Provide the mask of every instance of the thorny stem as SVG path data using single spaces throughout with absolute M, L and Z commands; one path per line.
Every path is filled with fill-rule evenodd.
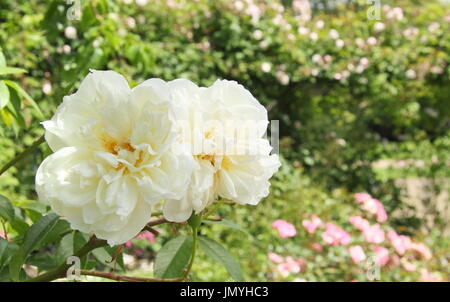
M 0 170 L 0 175 L 1 175 L 29 154 L 41 144 L 45 141 L 45 137 L 43 134 L 41 137 L 36 140 L 33 144 L 28 147 L 23 151 L 16 156 L 10 161 L 3 166 Z

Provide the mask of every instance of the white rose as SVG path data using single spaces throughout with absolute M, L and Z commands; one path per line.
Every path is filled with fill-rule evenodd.
M 270 155 L 271 147 L 267 139 L 263 138 L 268 125 L 267 110 L 243 86 L 233 81 L 218 80 L 209 88 L 200 88 L 188 80 L 176 80 L 168 83 L 175 94 L 173 99 L 179 107 L 175 110 L 183 140 L 188 142 L 192 147 L 191 151 L 197 163 L 193 173 L 187 196 L 177 199 L 167 199 L 164 205 L 163 212 L 166 219 L 177 222 L 182 222 L 189 218 L 193 211 L 197 214 L 218 197 L 226 198 L 241 204 L 250 204 L 255 205 L 264 197 L 268 196 L 270 184 L 269 180 L 279 167 L 280 163 L 277 155 Z M 237 133 L 246 134 L 236 138 Z
M 66 218 L 73 228 L 88 233 L 93 233 L 99 238 L 107 240 L 110 245 L 121 244 L 138 234 L 149 220 L 153 204 L 167 198 L 174 199 L 181 198 L 185 195 L 193 165 L 192 157 L 179 155 L 174 150 L 173 142 L 176 138 L 176 125 L 172 115 L 171 93 L 167 84 L 160 80 L 152 80 L 143 87 L 139 85 L 131 90 L 126 80 L 120 75 L 112 71 L 93 71 L 83 81 L 75 94 L 66 96 L 52 119 L 43 123 L 46 130 L 45 137 L 51 149 L 55 152 L 43 161 L 36 174 L 36 189 L 41 201 L 48 203 L 56 213 Z

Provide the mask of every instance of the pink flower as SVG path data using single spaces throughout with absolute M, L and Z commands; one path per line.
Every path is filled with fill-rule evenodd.
M 323 250 L 323 248 L 321 244 L 317 243 L 313 243 L 312 246 L 313 249 L 319 252 L 322 252 Z
M 275 253 L 268 253 L 268 257 L 272 262 L 277 263 L 282 263 L 284 259 L 283 258 L 283 257 Z
M 291 257 L 290 256 L 285 259 L 285 262 L 279 264 L 277 267 L 278 272 L 284 277 L 286 277 L 291 273 L 298 273 L 302 270 L 301 269 L 300 261 L 295 260 Z
M 279 236 L 283 238 L 287 238 L 292 237 L 296 235 L 296 231 L 295 227 L 291 224 L 284 220 L 277 220 L 272 223 L 272 227 L 278 231 Z
M 388 217 L 383 205 L 378 199 L 372 198 L 371 194 L 365 193 L 356 193 L 355 196 L 356 201 L 361 204 L 363 209 L 372 214 L 376 215 L 377 221 L 381 223 L 386 221 Z
M 352 259 L 354 263 L 358 263 L 366 259 L 366 256 L 361 246 L 357 245 L 356 246 L 352 246 L 349 248 L 349 252 Z
M 314 231 L 322 226 L 322 220 L 318 217 L 316 215 L 312 215 L 311 220 L 303 220 L 302 225 L 303 223 L 303 225 L 309 233 L 314 233 Z
M 417 267 L 416 264 L 409 262 L 404 258 L 402 258 L 401 261 L 401 263 L 404 269 L 409 272 L 413 272 L 416 271 Z
M 376 205 L 377 209 L 376 213 L 377 221 L 380 223 L 387 221 L 387 219 L 388 217 L 383 205 L 382 204 L 382 203 L 377 200 L 376 201 Z
M 365 219 L 360 216 L 353 216 L 349 218 L 349 222 L 355 226 L 358 230 L 362 231 L 370 226 L 369 221 Z
M 363 230 L 363 235 L 365 238 L 367 242 L 372 243 L 378 244 L 383 242 L 385 239 L 385 234 L 383 230 L 381 228 L 379 224 L 374 224 L 374 225 L 367 227 Z
M 137 236 L 134 238 L 142 239 L 146 239 L 148 242 L 153 243 L 155 242 L 155 235 L 153 233 L 149 232 L 143 232 L 141 233 Z
M 345 245 L 349 244 L 351 240 L 351 236 L 345 231 L 339 227 L 332 223 L 327 223 L 325 227 L 325 232 L 322 233 L 322 238 L 326 244 L 334 246 L 337 245 L 342 244 L 340 245 Z
M 430 272 L 426 269 L 422 269 L 420 273 L 420 281 L 423 282 L 441 282 L 442 280 L 442 276 L 438 274 Z
M 4 233 L 5 232 L 0 231 L 0 238 L 6 239 L 6 237 Z
M 387 233 L 387 237 L 389 241 L 399 255 L 403 255 L 406 251 L 410 249 L 411 245 L 411 240 L 409 236 L 402 235 L 398 235 L 395 231 L 391 231 Z
M 371 198 L 367 200 L 362 204 L 363 209 L 372 214 L 376 214 L 378 210 L 377 200 L 372 198 Z
M 372 198 L 370 194 L 366 193 L 357 193 L 354 195 L 357 202 L 360 203 L 365 203 L 367 199 L 368 200 Z
M 381 266 L 382 266 L 386 265 L 389 261 L 389 250 L 385 248 L 380 246 L 377 246 L 373 249 L 375 253 L 376 262 Z
M 432 254 L 430 250 L 425 244 L 421 243 L 412 243 L 410 247 L 413 251 L 417 252 L 422 258 L 426 260 L 430 260 L 432 258 Z
M 131 248 L 132 246 L 132 242 L 131 241 L 127 241 L 126 243 L 125 241 L 125 247 L 127 248 Z

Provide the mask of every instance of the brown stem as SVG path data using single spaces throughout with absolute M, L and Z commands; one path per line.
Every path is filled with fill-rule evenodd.
M 183 281 L 183 277 L 177 278 L 168 279 L 156 278 L 150 278 L 138 277 L 119 275 L 112 273 L 87 270 L 82 270 L 80 271 L 81 275 L 86 275 L 100 277 L 114 280 L 118 281 L 139 282 L 176 282 Z
M 55 269 L 47 272 L 34 278 L 27 280 L 27 282 L 46 282 L 54 280 L 60 278 L 65 277 L 67 271 L 71 265 L 69 264 L 63 264 Z M 107 241 L 98 239 L 93 235 L 88 242 L 78 251 L 73 255 L 80 258 L 86 255 L 91 251 L 97 248 L 102 247 L 107 245 Z M 165 219 L 161 218 L 150 222 L 143 228 L 144 231 L 147 227 L 150 228 L 157 225 L 170 222 Z M 121 281 L 128 281 L 122 278 L 127 278 L 133 281 L 140 281 L 138 277 L 131 277 L 121 276 Z M 156 279 L 152 281 L 182 281 L 182 278 L 175 279 Z M 96 272 L 90 271 L 84 271 L 100 274 L 110 274 L 114 276 L 118 276 L 113 274 L 109 273 Z M 141 278 L 144 279 L 149 279 L 147 278 Z
M 68 269 L 73 265 L 64 263 L 55 269 L 47 272 L 34 278 L 27 280 L 27 282 L 48 282 L 60 278 L 65 277 Z M 98 239 L 94 236 L 92 236 L 89 241 L 73 255 L 80 258 L 86 255 L 91 251 L 97 248 L 102 247 L 107 245 L 107 241 Z

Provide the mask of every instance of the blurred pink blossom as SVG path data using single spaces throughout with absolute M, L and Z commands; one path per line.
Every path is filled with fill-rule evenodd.
M 312 215 L 310 220 L 306 219 L 302 222 L 303 225 L 309 233 L 314 233 L 316 229 L 321 227 L 322 225 L 322 221 L 318 216 L 314 215 Z
M 358 263 L 366 259 L 366 256 L 361 246 L 357 245 L 356 246 L 352 246 L 348 248 L 351 257 L 354 263 Z
M 413 272 L 416 271 L 417 267 L 418 266 L 414 263 L 408 261 L 404 258 L 402 258 L 401 261 L 400 261 L 404 269 L 409 272 Z
M 426 260 L 430 260 L 432 258 L 432 254 L 430 250 L 425 244 L 421 243 L 411 243 L 410 248 L 412 250 L 418 253 L 422 258 Z
M 420 281 L 423 282 L 440 282 L 442 281 L 442 277 L 440 274 L 436 273 L 429 272 L 427 269 L 422 269 L 420 272 Z
M 146 239 L 148 242 L 153 243 L 155 242 L 155 235 L 153 233 L 149 232 L 143 232 L 141 233 L 137 236 L 134 238 L 142 239 Z
M 355 226 L 355 228 L 361 231 L 362 231 L 368 227 L 370 226 L 369 221 L 365 219 L 360 216 L 353 216 L 349 218 L 349 222 Z
M 391 231 L 387 233 L 387 237 L 389 241 L 399 255 L 403 255 L 406 251 L 410 249 L 411 245 L 411 240 L 409 236 L 402 235 L 398 235 L 395 231 Z
M 278 233 L 280 237 L 285 238 L 287 238 L 292 237 L 296 235 L 296 231 L 295 227 L 291 224 L 284 220 L 278 219 L 280 220 L 277 220 L 272 223 L 272 227 L 277 230 Z
M 326 244 L 334 246 L 339 244 L 344 245 L 348 245 L 351 241 L 351 235 L 339 227 L 332 223 L 327 223 L 325 227 L 325 232 L 322 233 L 322 238 Z
M 381 266 L 382 266 L 386 265 L 389 261 L 389 250 L 384 247 L 380 246 L 375 246 L 377 247 L 374 247 L 375 256 L 377 263 Z
M 299 261 L 298 260 L 294 260 L 292 257 L 288 256 L 287 258 L 286 256 L 285 262 L 278 264 L 277 269 L 280 274 L 284 277 L 286 277 L 291 273 L 299 273 L 301 270 L 301 266 Z
M 366 241 L 370 243 L 380 244 L 380 243 L 384 242 L 385 238 L 385 234 L 383 230 L 381 228 L 379 224 L 375 224 L 365 228 L 363 231 L 363 235 Z
M 321 244 L 319 243 L 314 243 L 313 242 L 312 247 L 315 251 L 322 252 L 323 250 L 323 248 Z
M 356 193 L 354 196 L 357 202 L 363 204 L 361 203 L 365 203 L 368 200 L 372 198 L 370 194 L 366 193 Z M 363 60 L 364 59 L 368 60 L 366 59 L 368 58 L 363 58 L 360 61 L 361 65 Z
M 283 258 L 283 257 L 275 253 L 268 253 L 268 256 L 269 260 L 270 260 L 275 263 L 282 263 L 284 259 Z

